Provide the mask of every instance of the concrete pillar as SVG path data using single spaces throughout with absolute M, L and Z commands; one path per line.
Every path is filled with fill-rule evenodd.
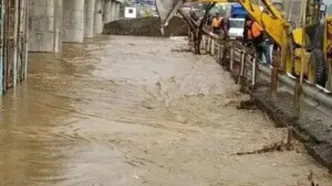
M 112 10 L 111 12 L 112 4 L 112 0 L 105 0 L 104 11 L 104 23 L 108 23 L 112 21 Z
M 95 0 L 85 0 L 85 5 L 84 10 L 85 8 L 84 20 L 85 18 L 84 27 L 84 37 L 86 37 L 90 38 L 94 36 L 94 18 L 95 4 Z
M 53 45 L 53 52 L 58 53 L 62 51 L 62 34 L 63 14 L 63 0 L 54 0 L 54 28 Z
M 85 1 L 83 0 L 64 0 L 63 5 L 64 5 L 63 18 L 63 41 L 66 42 L 83 42 L 84 36 L 84 5 Z
M 113 22 L 116 18 L 116 6 L 117 2 L 116 1 L 112 1 L 112 10 L 111 8 L 112 16 L 112 20 Z
M 102 18 L 103 12 L 103 8 L 102 4 L 103 5 L 101 0 L 96 0 L 95 4 L 94 17 L 94 35 L 101 34 L 103 29 L 103 16 Z
M 57 29 L 60 25 L 56 22 L 54 20 L 59 18 L 56 16 L 59 16 L 55 11 L 61 3 L 61 1 L 53 0 L 29 0 L 29 19 L 28 32 L 29 34 L 28 39 L 29 47 L 29 51 L 38 52 L 48 52 L 59 51 L 58 49 L 59 45 L 55 44 L 55 42 L 59 43 L 58 42 L 61 37 L 59 33 L 55 33 L 55 26 Z
M 120 17 L 120 4 L 122 3 L 117 3 L 116 6 L 116 19 L 119 19 Z

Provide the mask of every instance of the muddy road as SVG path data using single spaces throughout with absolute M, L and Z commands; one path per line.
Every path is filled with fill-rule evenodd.
M 285 129 L 276 129 L 263 112 L 256 110 L 238 110 L 236 107 L 241 100 L 247 100 L 248 96 L 242 94 L 226 72 L 208 56 L 195 56 L 189 53 L 171 51 L 184 46 L 185 41 L 179 40 L 116 36 L 104 36 L 82 44 L 65 44 L 62 56 L 51 54 L 31 54 L 28 82 L 6 95 L 2 101 L 0 113 L 0 185 L 47 185 L 63 186 L 68 185 L 156 186 L 272 186 L 283 186 L 310 185 L 306 179 L 311 169 L 318 184 L 325 186 L 332 185 L 332 180 L 327 170 L 319 166 L 298 144 L 296 150 L 249 155 L 237 156 L 237 152 L 253 151 L 282 140 L 286 133 Z

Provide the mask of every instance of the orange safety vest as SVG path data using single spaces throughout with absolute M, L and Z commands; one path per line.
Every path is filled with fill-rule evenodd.
M 214 18 L 213 17 L 212 26 L 214 28 L 218 28 L 220 25 L 220 19 Z
M 251 26 L 251 27 L 248 31 L 248 39 L 250 39 L 251 40 L 256 38 L 262 34 L 263 30 L 263 28 L 255 21 L 254 21 Z

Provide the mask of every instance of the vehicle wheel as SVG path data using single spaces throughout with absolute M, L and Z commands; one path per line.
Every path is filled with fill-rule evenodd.
M 320 49 L 314 49 L 311 53 L 310 55 L 309 62 L 308 76 L 308 80 L 313 82 L 323 87 L 325 87 L 326 81 L 326 70 L 325 57 L 323 53 Z

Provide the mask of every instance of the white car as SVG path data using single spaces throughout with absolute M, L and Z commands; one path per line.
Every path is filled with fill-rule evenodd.
M 243 35 L 244 29 L 245 19 L 243 18 L 229 18 L 229 20 L 230 26 L 229 31 L 228 33 L 231 40 L 239 40 L 243 39 Z

